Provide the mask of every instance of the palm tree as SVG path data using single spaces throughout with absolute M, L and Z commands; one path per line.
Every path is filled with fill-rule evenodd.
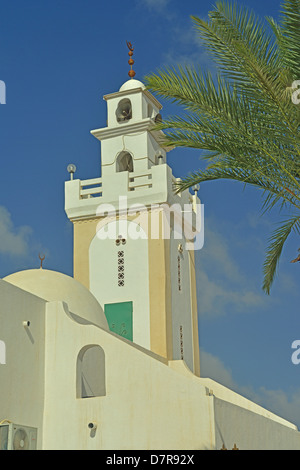
M 208 21 L 192 17 L 195 26 L 206 48 L 217 64 L 218 72 L 216 76 L 192 66 L 180 66 L 168 67 L 146 77 L 145 81 L 150 90 L 182 107 L 185 111 L 177 116 L 172 116 L 155 126 L 165 132 L 166 144 L 201 149 L 206 151 L 203 157 L 208 164 L 205 170 L 198 170 L 183 179 L 175 189 L 179 192 L 201 182 L 220 179 L 234 180 L 263 190 L 263 210 L 268 211 L 276 205 L 286 209 L 287 216 L 270 237 L 264 265 L 263 289 L 268 295 L 276 272 L 281 252 L 289 234 L 293 231 L 300 233 L 300 105 L 295 105 L 295 89 L 300 76 L 300 0 L 284 0 L 279 23 L 270 17 L 263 22 L 255 14 L 244 7 L 222 1 L 217 2 L 213 11 L 209 12 Z

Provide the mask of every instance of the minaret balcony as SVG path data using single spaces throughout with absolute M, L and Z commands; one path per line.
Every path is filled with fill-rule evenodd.
M 129 207 L 134 204 L 142 205 L 148 207 L 155 204 L 179 204 L 185 212 L 189 207 L 191 211 L 196 212 L 195 208 L 195 204 L 200 202 L 196 196 L 192 196 L 188 190 L 175 194 L 174 189 L 174 185 L 178 180 L 173 176 L 171 168 L 166 164 L 155 165 L 148 169 L 140 171 L 131 172 L 125 171 L 113 173 L 101 178 L 97 178 L 82 180 L 76 179 L 65 182 L 65 209 L 69 219 L 73 220 L 85 218 L 95 217 L 101 204 L 109 204 L 114 207 L 116 212 L 119 210 L 120 197 L 124 201 L 124 195 L 127 198 Z

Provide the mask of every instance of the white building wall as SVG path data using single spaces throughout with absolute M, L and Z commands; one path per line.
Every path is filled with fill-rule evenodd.
M 214 396 L 214 408 L 216 435 L 216 449 L 221 449 L 223 445 L 227 449 L 232 449 L 235 445 L 240 450 L 250 449 L 261 450 L 269 449 L 270 450 L 279 450 L 277 449 L 291 450 L 300 448 L 300 433 L 291 428 L 288 428 L 282 424 L 270 420 L 264 416 L 258 415 L 246 409 L 242 409 L 234 404 L 226 402 Z
M 199 378 L 188 371 L 180 360 L 168 364 L 154 354 L 94 325 L 80 325 L 74 321 L 61 302 L 52 302 L 47 305 L 46 320 L 45 407 L 44 412 L 43 449 L 66 449 L 87 450 L 98 449 L 121 450 L 165 450 L 211 450 L 220 448 L 220 432 L 225 443 L 234 444 L 243 449 L 255 449 L 252 445 L 260 439 L 260 447 L 265 449 L 274 448 L 275 441 L 278 449 L 292 448 L 300 450 L 299 433 L 295 427 L 228 389 L 222 387 L 227 398 L 224 420 L 218 408 L 218 384 L 213 381 Z M 81 350 L 90 344 L 100 346 L 105 352 L 106 396 L 99 397 L 76 399 L 76 369 L 77 357 Z M 93 433 L 88 427 L 89 422 L 94 422 L 98 426 Z M 230 405 L 234 401 L 242 406 Z
M 118 154 L 123 151 L 126 151 L 132 154 L 134 161 L 134 171 L 142 170 L 148 167 L 147 162 L 142 165 L 140 163 L 140 159 L 147 160 L 147 131 L 137 134 L 120 135 L 112 138 L 101 141 L 101 152 L 102 172 L 102 176 L 110 175 L 117 172 L 115 164 Z
M 168 361 L 106 330 L 91 324 L 77 322 L 63 302 L 46 302 L 1 280 L 0 333 L 7 346 L 7 365 L 0 365 L 0 420 L 7 419 L 16 423 L 38 428 L 38 449 L 73 450 L 107 449 L 112 450 L 158 450 L 182 450 L 219 449 L 224 442 L 228 448 L 235 443 L 240 449 L 300 449 L 299 433 L 296 427 L 252 402 L 209 379 L 198 378 L 189 371 L 182 361 Z M 97 345 L 103 350 L 104 370 L 98 371 L 104 386 L 100 388 L 102 396 L 86 398 L 77 397 L 78 362 L 83 350 Z M 23 319 L 31 320 L 29 333 L 24 330 Z M 92 431 L 87 425 L 95 422 L 96 428 Z
M 38 428 L 37 443 L 40 448 L 42 444 L 42 422 L 44 399 L 44 371 L 45 319 L 45 301 L 14 286 L 0 279 L 0 338 L 6 345 L 6 364 L 0 364 L 0 422 L 6 419 L 20 425 Z M 30 322 L 29 328 L 22 324 L 25 320 Z
M 61 302 L 48 303 L 46 318 L 47 337 L 46 342 L 46 358 L 45 403 L 43 433 L 43 449 L 71 449 L 82 450 L 105 449 L 113 450 L 182 449 L 214 449 L 213 401 L 206 393 L 205 388 L 173 370 L 160 358 L 117 336 L 92 325 L 83 326 L 73 321 Z M 106 396 L 89 398 L 76 399 L 76 365 L 78 353 L 88 344 L 99 345 L 105 351 Z M 95 433 L 87 427 L 90 422 L 98 424 Z

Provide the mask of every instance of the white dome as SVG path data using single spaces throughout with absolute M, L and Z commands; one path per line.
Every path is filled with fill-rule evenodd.
M 134 89 L 139 88 L 145 89 L 146 88 L 144 84 L 140 81 L 135 79 L 130 79 L 124 83 L 120 88 L 119 91 L 125 91 Z
M 34 269 L 30 270 L 26 270 L 14 273 L 2 279 L 12 284 L 21 289 L 39 297 L 47 301 L 64 301 L 68 306 L 69 311 L 79 317 L 89 322 L 108 330 L 108 326 L 106 318 L 102 308 L 91 292 L 84 286 L 73 278 L 59 272 L 42 269 Z

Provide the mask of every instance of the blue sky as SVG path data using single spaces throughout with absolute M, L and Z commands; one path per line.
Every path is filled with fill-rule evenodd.
M 71 162 L 77 165 L 77 178 L 84 179 L 100 176 L 100 143 L 90 135 L 90 130 L 106 126 L 106 108 L 101 96 L 118 90 L 128 77 L 126 39 L 134 44 L 136 78 L 142 80 L 145 75 L 167 65 L 179 63 L 197 63 L 205 70 L 213 70 L 213 65 L 200 45 L 189 15 L 205 17 L 214 2 L 204 0 L 141 0 L 104 2 L 100 0 L 43 0 L 16 0 L 12 2 L 0 1 L 0 79 L 6 83 L 6 105 L 0 106 L 0 278 L 15 271 L 39 266 L 38 252 L 46 254 L 45 267 L 72 275 L 72 227 L 64 212 L 64 181 L 69 178 L 65 167 Z M 269 297 L 262 292 L 262 268 L 267 240 L 279 217 L 276 212 L 261 217 L 261 193 L 230 182 L 212 182 L 201 185 L 199 197 L 205 206 L 205 247 L 197 253 L 199 324 L 202 375 L 211 377 L 243 394 L 300 426 L 300 367 L 291 363 L 292 341 L 300 339 L 299 316 L 299 265 L 290 265 L 298 250 L 298 240 L 292 235 L 281 257 L 279 274 Z M 202 165 L 199 150 L 175 149 L 169 156 L 168 162 L 177 178 Z M 262 16 L 278 16 L 280 0 L 244 0 L 243 4 L 249 6 Z M 165 117 L 175 108 L 161 100 Z

